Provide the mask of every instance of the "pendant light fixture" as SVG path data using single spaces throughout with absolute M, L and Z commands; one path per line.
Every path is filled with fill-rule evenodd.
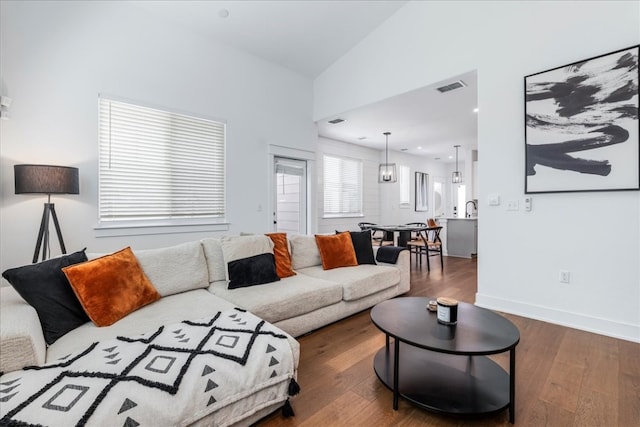
M 462 176 L 460 170 L 459 172 L 458 163 L 458 150 L 460 146 L 461 145 L 455 145 L 456 153 L 456 157 L 455 170 L 452 174 L 452 183 L 461 183 L 462 181 Z
M 395 183 L 397 180 L 396 167 L 395 163 L 389 163 L 388 158 L 388 138 L 391 133 L 389 132 L 384 132 L 383 135 L 385 135 L 386 140 L 385 145 L 385 163 L 379 164 L 379 175 L 378 179 L 379 183 Z

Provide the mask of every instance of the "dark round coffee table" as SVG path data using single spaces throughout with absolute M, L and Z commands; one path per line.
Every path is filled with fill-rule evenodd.
M 386 336 L 386 346 L 377 352 L 374 359 L 374 368 L 377 376 L 393 393 L 393 408 L 398 409 L 399 395 L 418 406 L 436 412 L 460 415 L 487 414 L 509 408 L 509 422 L 514 423 L 515 405 L 515 350 L 520 338 L 519 331 L 512 322 L 492 311 L 461 302 L 458 306 L 458 320 L 456 325 L 445 325 L 438 323 L 436 313 L 426 310 L 430 298 L 412 297 L 401 297 L 382 302 L 371 310 L 371 320 Z M 510 352 L 510 367 L 508 373 L 486 355 Z M 391 350 L 390 337 L 395 338 Z

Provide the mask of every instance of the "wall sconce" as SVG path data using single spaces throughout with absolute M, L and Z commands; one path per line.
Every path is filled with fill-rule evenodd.
M 38 262 L 39 251 L 42 246 L 42 261 L 46 260 L 50 256 L 49 241 L 49 227 L 50 217 L 52 217 L 57 234 L 62 254 L 67 254 L 54 206 L 51 202 L 51 194 L 79 194 L 79 174 L 77 168 L 60 166 L 23 164 L 14 166 L 15 194 L 47 194 L 49 200 L 45 204 L 32 263 Z
M 394 183 L 397 181 L 396 164 L 394 163 L 389 163 L 388 158 L 388 138 L 391 133 L 389 132 L 383 132 L 386 138 L 385 151 L 385 163 L 379 164 L 379 172 L 378 183 Z

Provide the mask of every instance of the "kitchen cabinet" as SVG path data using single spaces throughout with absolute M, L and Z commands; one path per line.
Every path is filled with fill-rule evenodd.
M 447 218 L 447 255 L 451 256 L 467 258 L 472 258 L 477 256 L 477 218 Z

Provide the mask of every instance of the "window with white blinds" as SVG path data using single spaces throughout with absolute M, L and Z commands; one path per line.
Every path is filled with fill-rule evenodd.
M 142 225 L 191 223 L 195 220 L 214 223 L 223 221 L 225 216 L 225 123 L 99 97 L 99 219 L 101 223 L 115 223 L 128 222 Z
M 362 161 L 358 160 L 327 155 L 324 155 L 323 160 L 324 204 L 324 216 L 329 217 L 362 216 L 362 178 L 363 172 Z

